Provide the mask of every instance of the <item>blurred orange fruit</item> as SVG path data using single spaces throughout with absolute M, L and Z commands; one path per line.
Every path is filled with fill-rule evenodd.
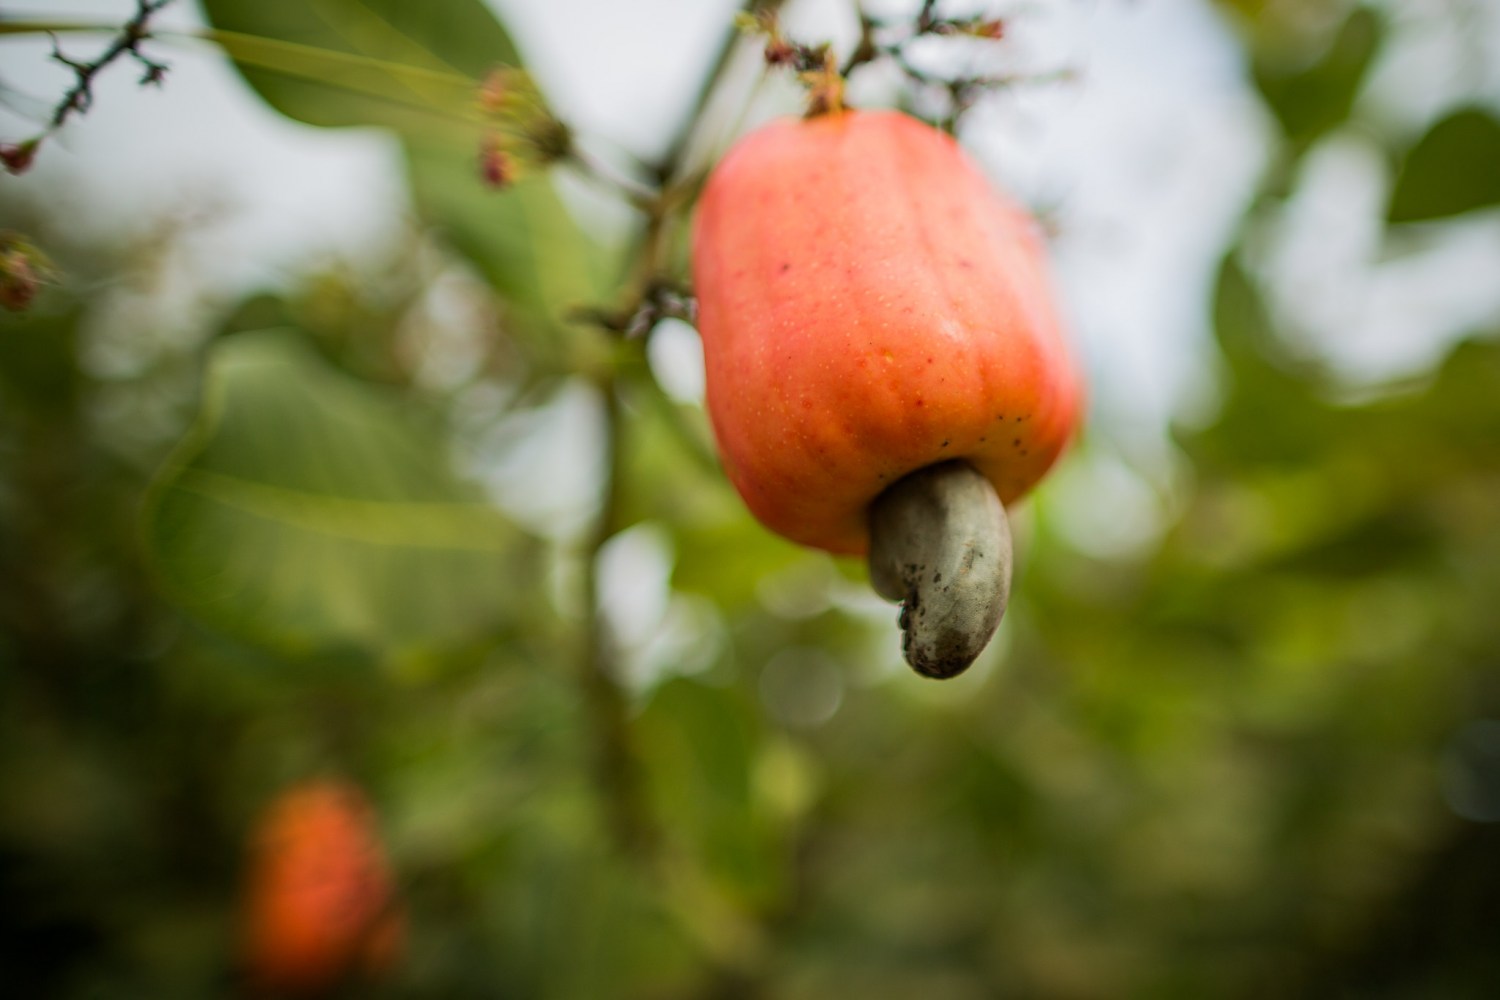
M 405 923 L 395 905 L 392 874 L 376 828 L 373 810 L 360 790 L 342 781 L 314 780 L 291 787 L 272 801 L 257 823 L 250 848 L 246 902 L 245 947 L 249 971 L 259 987 L 281 994 L 316 995 L 350 982 L 368 979 L 392 967 L 401 955 Z

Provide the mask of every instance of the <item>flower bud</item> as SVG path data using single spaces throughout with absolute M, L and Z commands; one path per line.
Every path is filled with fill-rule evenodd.
M 503 147 L 497 133 L 489 133 L 484 138 L 481 145 L 479 161 L 480 176 L 484 184 L 492 189 L 501 190 L 511 185 L 515 179 L 515 165 L 513 160 Z
M 7 172 L 13 175 L 19 175 L 24 173 L 31 167 L 40 143 L 40 139 L 34 138 L 18 144 L 5 143 L 0 145 L 0 161 Z
M 0 232 L 0 304 L 12 311 L 22 311 L 28 308 L 41 288 L 53 275 L 53 267 L 44 254 L 15 234 Z

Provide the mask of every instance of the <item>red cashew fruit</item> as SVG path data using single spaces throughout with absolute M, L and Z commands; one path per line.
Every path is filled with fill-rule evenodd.
M 258 988 L 274 995 L 318 996 L 373 977 L 395 966 L 404 942 L 404 922 L 394 903 L 393 878 L 368 801 L 356 787 L 339 781 L 315 780 L 296 785 L 277 796 L 257 821 L 250 849 L 245 906 L 245 956 L 250 976 Z
M 994 189 L 952 137 L 896 111 L 844 111 L 807 119 L 780 119 L 744 137 L 717 164 L 706 183 L 695 224 L 692 263 L 705 358 L 707 407 L 727 474 L 754 515 L 768 528 L 796 542 L 840 554 L 871 555 L 872 580 L 883 595 L 904 602 L 903 627 L 926 616 L 992 619 L 977 647 L 917 664 L 908 627 L 907 656 L 923 674 L 948 677 L 966 667 L 992 634 L 1008 594 L 1010 549 L 1002 505 L 1016 501 L 1045 475 L 1075 431 L 1081 408 L 1081 378 L 1055 312 L 1038 229 L 1025 211 Z M 934 599 L 984 561 L 1004 563 L 998 614 L 971 606 L 955 610 Z M 913 532 L 947 537 L 951 552 L 928 556 L 932 540 L 912 538 Z M 986 526 L 970 530 L 963 512 L 977 502 Z M 882 506 L 922 508 L 911 515 L 881 516 Z M 974 548 L 973 539 L 998 531 L 1005 537 Z M 933 477 L 953 484 L 912 490 Z M 957 510 L 959 524 L 933 527 Z M 975 499 L 954 501 L 954 488 Z

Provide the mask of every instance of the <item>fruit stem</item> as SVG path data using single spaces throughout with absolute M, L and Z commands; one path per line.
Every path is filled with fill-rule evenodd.
M 1012 544 L 1005 510 L 989 481 L 964 462 L 948 462 L 919 469 L 888 487 L 871 505 L 869 565 L 872 586 L 882 597 L 902 604 L 903 651 L 910 666 L 924 676 L 945 680 L 964 672 L 984 649 L 999 624 L 1008 603 L 1013 560 Z

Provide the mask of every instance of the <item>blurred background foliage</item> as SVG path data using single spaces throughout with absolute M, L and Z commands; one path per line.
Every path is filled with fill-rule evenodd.
M 188 997 L 239 993 L 244 983 L 236 939 L 246 832 L 270 796 L 310 774 L 348 776 L 375 802 L 410 926 L 405 962 L 361 995 L 482 997 L 1495 996 L 1500 964 L 1500 317 L 1475 329 L 1429 372 L 1357 393 L 1303 350 L 1256 258 L 1256 232 L 1286 202 L 1302 159 L 1331 131 L 1354 128 L 1380 145 L 1396 176 L 1387 211 L 1390 246 L 1438 220 L 1500 211 L 1500 131 L 1495 104 L 1450 107 L 1416 136 L 1351 117 L 1367 71 L 1394 29 L 1388 6 L 1224 0 L 1279 136 L 1260 191 L 1220 264 L 1211 319 L 1220 362 L 1217 408 L 1173 432 L 1183 479 L 1159 542 L 1111 555 L 1088 551 L 1057 526 L 1055 484 L 1029 503 L 1017 600 L 993 652 L 966 678 L 938 687 L 895 670 L 895 612 L 866 595 L 862 569 L 788 546 L 755 526 L 706 456 L 703 412 L 658 387 L 644 346 L 565 320 L 574 306 L 611 304 L 621 249 L 592 239 L 539 174 L 500 194 L 473 182 L 473 128 L 423 109 L 456 98 L 387 78 L 335 83 L 275 71 L 251 36 L 376 53 L 402 64 L 474 77 L 516 54 L 504 29 L 478 0 L 306 4 L 205 0 L 209 19 L 240 37 L 249 82 L 277 111 L 317 126 L 383 125 L 400 135 L 419 221 L 388 273 L 309 272 L 294 290 L 231 304 L 199 327 L 148 346 L 96 343 L 93 317 L 163 253 L 138 239 L 47 246 L 68 278 L 0 330 L 0 962 L 15 996 Z M 540 435 L 551 405 L 568 395 L 585 397 L 615 444 L 607 497 L 568 497 L 586 528 L 557 534 L 491 501 L 475 474 Z M 621 713 L 611 733 L 588 648 L 605 626 Z M 7 227 L 37 233 L 64 206 L 21 202 L 0 190 Z M 471 310 L 444 321 L 442 289 L 460 287 Z M 593 583 L 625 577 L 591 610 Z

